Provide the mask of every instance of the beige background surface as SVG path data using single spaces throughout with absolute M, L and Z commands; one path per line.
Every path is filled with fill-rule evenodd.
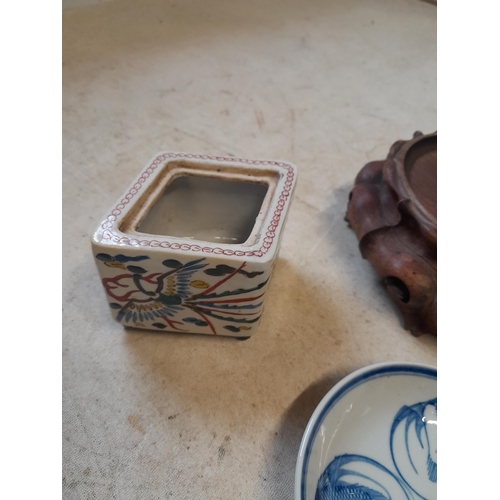
M 356 173 L 367 161 L 383 158 L 394 140 L 410 138 L 417 128 L 425 133 L 436 130 L 436 7 L 417 0 L 257 1 L 116 1 L 63 11 L 63 27 L 64 301 L 63 322 L 63 494 L 66 499 L 174 499 L 292 498 L 296 456 L 303 431 L 317 403 L 340 378 L 367 364 L 391 360 L 436 363 L 436 340 L 429 337 L 414 338 L 402 328 L 400 319 L 368 263 L 359 255 L 356 238 L 343 220 L 349 191 Z M 89 238 L 101 218 L 155 152 L 164 150 L 290 160 L 300 168 L 298 181 L 259 333 L 248 341 L 125 330 L 111 318 L 91 255 Z

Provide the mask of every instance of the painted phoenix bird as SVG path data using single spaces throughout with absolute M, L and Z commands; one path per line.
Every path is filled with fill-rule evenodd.
M 253 287 L 237 289 L 218 293 L 217 289 L 238 274 L 251 280 L 264 272 L 248 272 L 244 270 L 245 262 L 237 268 L 225 265 L 219 265 L 206 269 L 208 265 L 205 258 L 193 260 L 184 264 L 176 260 L 169 259 L 162 262 L 166 272 L 150 272 L 134 263 L 150 258 L 146 256 L 129 257 L 120 254 L 115 256 L 101 253 L 95 257 L 109 267 L 122 269 L 128 272 L 109 278 L 103 278 L 102 282 L 107 294 L 115 301 L 109 305 L 118 312 L 115 320 L 132 326 L 138 322 L 155 321 L 152 326 L 163 329 L 169 327 L 176 331 L 187 331 L 182 327 L 190 323 L 200 327 L 208 327 L 215 336 L 216 330 L 211 320 L 216 319 L 227 323 L 224 328 L 234 333 L 251 329 L 246 325 L 259 321 L 264 292 L 258 293 L 267 284 L 266 280 Z M 223 278 L 212 285 L 200 279 L 192 280 L 193 274 L 202 270 L 208 276 L 217 276 Z M 189 311 L 193 312 L 190 316 L 182 317 L 182 321 L 174 320 L 174 317 L 180 318 L 182 314 Z

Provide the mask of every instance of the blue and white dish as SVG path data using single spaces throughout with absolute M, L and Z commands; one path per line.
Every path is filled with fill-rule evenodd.
M 299 451 L 295 479 L 295 500 L 435 500 L 437 496 L 437 371 L 435 367 L 420 364 L 398 363 L 383 363 L 366 367 L 351 374 L 331 389 L 315 410 L 306 428 Z

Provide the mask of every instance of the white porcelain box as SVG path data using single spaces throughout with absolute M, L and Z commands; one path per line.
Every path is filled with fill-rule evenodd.
M 167 331 L 230 336 L 246 339 L 256 332 L 262 312 L 267 287 L 278 250 L 297 175 L 296 166 L 280 161 L 252 160 L 167 152 L 156 155 L 100 224 L 92 239 L 93 253 L 114 319 L 126 326 Z

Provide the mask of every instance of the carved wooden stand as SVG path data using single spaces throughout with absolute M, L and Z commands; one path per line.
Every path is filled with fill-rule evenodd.
M 425 135 L 417 131 L 411 141 L 397 141 L 392 147 L 386 160 L 368 163 L 357 175 L 349 200 L 346 219 L 356 234 L 362 256 L 367 259 L 383 279 L 389 293 L 403 315 L 405 326 L 414 335 L 428 334 L 437 335 L 437 165 L 437 133 Z

